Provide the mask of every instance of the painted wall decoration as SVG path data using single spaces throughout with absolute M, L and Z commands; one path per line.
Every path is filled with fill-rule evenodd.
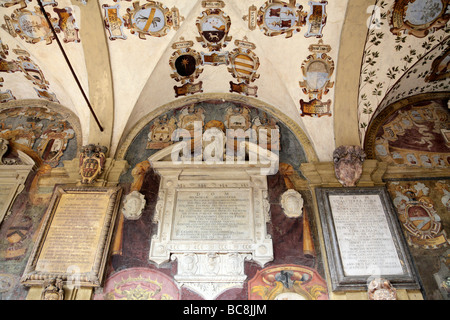
M 127 38 L 123 31 L 125 21 L 122 17 L 119 12 L 120 4 L 115 4 L 117 5 L 111 6 L 103 3 L 102 7 L 104 10 L 105 21 L 105 26 L 108 31 L 110 35 L 109 38 L 110 40 L 121 39 L 127 39 Z
M 412 35 L 416 37 L 423 38 L 429 33 L 444 27 L 450 18 L 450 14 L 447 13 L 447 7 L 449 2 L 445 0 L 413 1 L 415 0 L 396 0 L 391 12 L 390 23 L 391 27 L 390 31 L 394 34 L 399 35 L 403 33 Z
M 303 5 L 296 4 L 296 0 L 289 0 L 289 3 L 277 0 L 269 0 L 261 8 L 257 9 L 254 5 L 250 7 L 248 16 L 244 16 L 244 20 L 248 21 L 249 30 L 254 30 L 257 26 L 265 35 L 270 37 L 285 34 L 286 38 L 290 38 L 295 33 L 299 32 L 306 23 L 306 19 L 307 13 L 303 11 Z
M 326 9 L 327 1 L 323 1 L 317 2 L 309 1 L 308 3 L 310 7 L 310 11 L 306 19 L 308 26 L 308 30 L 305 34 L 305 37 L 315 37 L 319 38 L 323 37 L 322 30 L 326 24 L 327 16 Z
M 439 271 L 434 274 L 434 277 L 438 286 L 440 292 L 444 300 L 450 300 L 450 250 L 447 250 L 440 258 L 440 267 Z
M 281 266 L 269 267 L 258 271 L 254 278 L 249 280 L 248 291 L 248 300 L 328 300 L 328 293 L 326 283 L 318 273 L 313 269 L 302 266 L 292 265 L 279 265 Z
M 306 60 L 304 60 L 301 67 L 304 80 L 299 82 L 299 84 L 304 94 L 308 95 L 309 101 L 300 100 L 300 116 L 331 116 L 331 100 L 322 103 L 323 96 L 327 94 L 334 84 L 331 80 L 334 70 L 334 62 L 331 57 L 326 54 L 331 51 L 331 46 L 324 44 L 322 40 L 319 40 L 318 44 L 312 45 L 309 46 L 309 50 L 312 54 L 308 56 Z
M 35 44 L 42 41 L 50 45 L 54 39 L 53 33 L 41 11 L 40 7 L 35 6 L 34 11 L 26 9 L 28 3 L 32 1 L 21 1 L 13 1 L 3 6 L 7 7 L 18 4 L 22 4 L 20 8 L 14 10 L 10 16 L 4 15 L 5 24 L 1 26 L 14 37 L 18 36 L 22 39 L 29 43 Z M 53 8 L 53 12 L 57 15 L 53 18 L 47 10 L 47 14 L 56 33 L 62 32 L 64 36 L 63 39 L 64 42 L 73 42 L 77 43 L 81 41 L 78 35 L 79 30 L 71 7 Z M 54 1 L 43 1 L 43 6 L 51 6 L 56 7 L 58 4 Z
M 238 82 L 238 85 L 230 81 L 230 92 L 242 93 L 246 95 L 250 95 L 257 96 L 257 86 L 248 85 L 260 77 L 256 72 L 260 65 L 259 59 L 253 51 L 256 47 L 253 43 L 249 42 L 245 36 L 243 40 L 236 40 L 235 43 L 237 47 L 229 53 L 229 58 L 230 66 L 228 70 Z
M 21 56 L 18 58 L 21 68 L 22 72 L 24 72 L 26 78 L 32 82 L 32 83 L 40 88 L 48 88 L 49 84 L 50 83 L 46 80 L 44 75 L 42 71 L 37 64 L 32 61 L 28 56 Z
M 150 127 L 150 131 L 148 135 L 148 140 L 146 149 L 162 149 L 167 147 L 173 143 L 172 136 L 177 127 L 175 122 L 177 121 L 174 117 L 170 117 L 166 114 L 154 120 L 154 124 Z
M 270 210 L 272 219 L 268 227 L 274 242 L 275 258 L 264 270 L 257 263 L 245 262 L 244 268 L 247 279 L 243 288 L 231 288 L 218 296 L 216 300 L 242 300 L 253 299 L 262 300 L 263 289 L 253 291 L 251 296 L 249 289 L 259 285 L 267 287 L 268 292 L 274 289 L 273 295 L 279 294 L 278 299 L 293 298 L 327 299 L 328 295 L 325 283 L 323 279 L 323 269 L 320 256 L 311 251 L 305 251 L 305 220 L 301 218 L 289 218 L 284 214 L 280 200 L 281 196 L 286 190 L 284 172 L 268 177 Z M 107 283 L 117 274 L 136 268 L 143 268 L 164 273 L 176 284 L 174 277 L 177 273 L 176 262 L 172 261 L 163 264 L 157 267 L 148 260 L 149 240 L 156 231 L 157 226 L 152 223 L 154 215 L 157 214 L 157 202 L 159 182 L 159 176 L 148 166 L 142 182 L 138 184 L 139 192 L 145 195 L 147 203 L 139 220 L 123 220 L 122 233 L 117 235 L 121 237 L 120 247 L 111 258 Z M 181 286 L 178 300 L 198 300 L 203 298 L 185 286 Z M 309 193 L 301 192 L 305 202 L 305 216 L 312 212 L 312 197 Z M 139 297 L 149 297 L 148 291 L 156 291 L 155 286 L 150 289 L 141 284 Z M 125 189 L 136 190 L 136 180 L 130 184 L 124 180 L 121 184 Z M 139 137 L 131 147 L 136 150 L 142 147 Z M 115 285 L 122 285 L 126 280 L 128 286 L 128 276 L 123 276 L 124 282 L 116 278 Z M 314 222 L 311 226 L 315 246 L 317 239 L 315 235 L 316 230 Z M 272 283 L 268 283 L 258 276 L 262 271 Z M 108 293 L 113 293 L 112 289 L 105 290 L 100 295 L 106 300 Z M 281 274 L 277 278 L 278 282 L 272 279 L 271 275 Z M 118 292 L 114 291 L 114 297 L 123 298 Z M 129 291 L 138 287 L 135 281 Z M 205 111 L 209 109 L 207 104 L 202 104 Z M 207 125 L 210 121 L 208 115 L 205 120 Z M 286 289 L 282 289 L 283 282 L 287 285 Z M 136 156 L 136 152 L 129 150 L 132 154 Z M 289 149 L 289 144 L 283 147 Z M 149 278 L 155 280 L 154 275 Z M 158 283 L 163 283 L 159 278 Z M 249 108 L 249 111 L 256 111 Z
M 253 108 L 244 104 L 239 104 L 215 101 L 189 105 L 166 112 L 153 120 L 141 130 L 140 139 L 140 150 L 135 152 L 142 156 L 141 161 L 146 159 L 157 150 L 163 149 L 173 143 L 171 137 L 174 131 L 179 128 L 188 130 L 193 137 L 194 121 L 200 121 L 202 128 L 202 132 L 207 129 L 207 124 L 212 121 L 217 121 L 221 123 L 225 129 L 229 128 L 234 129 L 242 129 L 244 132 L 249 129 L 254 129 L 257 135 L 253 137 L 258 144 L 265 145 L 270 149 L 281 151 L 286 151 L 286 155 L 282 152 L 280 154 L 283 160 L 293 164 L 296 168 L 304 156 L 304 152 L 300 150 L 301 156 L 295 159 L 288 155 L 297 150 L 295 139 L 286 127 L 280 126 L 280 122 L 276 118 L 261 110 Z M 270 129 L 279 129 L 279 142 L 274 136 L 272 140 Z M 260 128 L 268 130 L 267 137 L 258 134 Z M 138 163 L 134 160 L 130 159 L 132 167 Z M 174 137 L 175 141 L 179 141 L 180 137 Z M 283 150 L 283 144 L 287 149 Z M 285 160 L 289 157 L 289 161 Z
M 2 7 L 6 7 L 6 8 L 19 4 L 21 8 L 24 8 L 28 5 L 26 4 L 32 1 L 30 0 L 1 0 L 0 2 L 0 6 Z
M 25 186 L 24 190 L 19 194 L 14 203 L 12 213 L 6 217 L 0 226 L 0 300 L 25 300 L 28 292 L 20 283 L 20 278 L 24 271 L 30 253 L 32 249 L 40 222 L 46 210 L 46 205 L 30 205 L 29 191 L 33 179 L 28 179 Z
M 52 124 L 46 128 L 43 132 L 41 136 L 40 135 L 41 140 L 37 148 L 40 156 L 43 159 L 44 163 L 51 165 L 52 167 L 56 167 L 58 165 L 59 161 L 67 147 L 69 140 L 73 138 L 75 134 L 73 129 L 65 122 L 58 122 L 60 123 Z
M 33 150 L 40 156 L 44 163 L 52 167 L 57 167 L 61 165 L 61 160 L 71 159 L 76 155 L 77 143 L 74 130 L 70 124 L 65 120 L 63 116 L 44 107 L 17 107 L 15 108 L 0 110 L 0 137 L 23 145 Z
M 64 35 L 63 40 L 65 42 L 74 42 L 76 43 L 80 42 L 79 33 L 79 28 L 72 13 L 72 9 L 69 7 L 67 7 L 62 9 L 54 8 L 53 11 L 58 14 L 59 20 L 57 25 L 60 31 L 62 31 Z
M 409 246 L 410 251 L 418 271 L 423 287 L 426 300 L 443 300 L 450 299 L 449 281 L 450 277 L 450 243 L 448 237 L 450 222 L 450 183 L 449 179 L 433 180 L 402 181 L 388 181 L 387 187 L 396 210 Z
M 305 238 L 307 221 L 303 219 L 312 212 L 312 195 L 307 191 L 299 190 L 304 200 L 304 217 L 289 218 L 284 214 L 280 200 L 282 194 L 287 190 L 286 181 L 294 181 L 301 178 L 294 168 L 298 168 L 300 162 L 305 162 L 306 157 L 301 145 L 290 130 L 273 116 L 260 109 L 247 105 L 216 100 L 198 103 L 167 111 L 148 123 L 133 141 L 127 154 L 127 160 L 131 166 L 127 173 L 122 176 L 120 183 L 126 194 L 134 190 L 145 196 L 146 203 L 138 220 L 123 219 L 113 240 L 113 253 L 108 261 L 106 279 L 103 289 L 95 292 L 94 299 L 104 300 L 111 299 L 180 299 L 184 300 L 203 299 L 199 295 L 185 287 L 178 288 L 174 279 L 176 264 L 172 261 L 157 267 L 148 260 L 150 240 L 157 227 L 152 223 L 158 196 L 159 178 L 151 168 L 142 164 L 150 155 L 156 153 L 159 149 L 146 149 L 151 126 L 164 120 L 174 118 L 176 127 L 192 131 L 193 121 L 201 121 L 203 129 L 213 125 L 234 128 L 250 129 L 254 126 L 278 126 L 280 131 L 280 158 L 284 161 L 283 168 L 288 167 L 291 172 L 288 179 L 285 169 L 268 178 L 270 211 L 272 223 L 268 227 L 274 241 L 275 259 L 268 267 L 279 267 L 286 279 L 281 281 L 289 286 L 292 281 L 299 281 L 296 276 L 301 273 L 300 282 L 295 282 L 288 290 L 301 289 L 308 293 L 307 297 L 326 298 L 326 292 L 312 286 L 323 283 L 318 278 L 324 276 L 324 272 L 320 252 L 316 255 L 313 251 L 305 251 L 306 240 L 314 240 L 314 244 L 318 245 L 314 220 L 310 218 L 311 224 L 312 236 Z M 0 299 L 26 299 L 27 291 L 18 281 L 24 270 L 36 233 L 47 206 L 46 202 L 34 204 L 31 196 L 33 179 L 27 182 L 24 192 L 18 196 L 13 212 L 0 226 Z M 59 114 L 44 107 L 22 107 L 0 111 L 0 135 L 18 127 L 21 122 L 28 124 L 35 123 L 35 139 L 32 147 L 38 154 L 38 145 L 45 156 L 50 160 L 57 156 L 56 149 L 52 150 L 53 146 L 58 145 L 57 139 L 67 139 L 67 147 L 59 161 L 76 157 L 76 136 L 70 139 L 66 136 L 52 136 L 51 133 L 64 133 L 68 126 L 61 125 L 61 121 L 66 121 Z M 262 267 L 252 262 L 245 262 L 245 271 L 247 281 L 244 288 L 233 288 L 220 295 L 217 299 L 245 300 L 250 298 L 248 294 L 248 281 L 255 278 Z M 265 285 L 272 291 L 272 284 L 261 283 L 257 285 Z M 142 178 L 139 182 L 133 178 L 138 176 Z M 257 300 L 263 298 L 255 292 Z M 294 271 L 293 276 L 289 277 L 291 271 Z
M 54 37 L 51 29 L 48 25 L 46 19 L 42 14 L 39 7 L 35 7 L 35 11 L 31 11 L 27 9 L 17 9 L 12 13 L 10 17 L 6 16 L 4 17 L 6 25 L 1 26 L 10 33 L 14 37 L 18 35 L 19 37 L 27 42 L 34 44 L 45 40 L 46 44 L 51 44 Z M 57 21 L 57 19 L 51 17 L 51 21 L 54 25 Z
M 445 52 L 450 44 L 450 36 L 447 36 L 445 39 L 424 55 L 402 75 L 401 79 L 386 93 L 386 95 L 380 103 L 378 108 L 373 114 L 375 118 L 380 112 L 391 104 L 411 96 L 419 94 L 436 94 L 449 91 L 450 87 L 450 82 L 446 80 L 446 63 Z M 412 58 L 406 56 L 401 60 L 405 61 Z M 394 72 L 389 75 L 396 78 L 396 73 Z M 398 66 L 390 70 L 399 70 Z
M 373 152 L 378 160 L 397 165 L 432 168 L 442 168 L 450 166 L 450 149 L 446 144 L 445 135 L 445 131 L 450 129 L 448 121 L 450 114 L 444 100 L 432 100 L 406 106 L 396 112 L 383 122 L 378 131 L 374 140 L 374 150 L 369 152 Z
M 440 218 L 435 208 L 435 204 L 429 196 L 429 188 L 424 183 L 416 182 L 417 183 L 406 184 L 392 183 L 390 186 L 390 191 L 393 198 L 394 205 L 396 206 L 399 218 L 403 226 L 409 245 L 420 248 L 431 249 L 437 249 L 446 246 L 450 244 Z
M 195 81 L 203 71 L 201 67 L 202 63 L 202 58 L 200 54 L 192 48 L 194 42 L 190 41 L 186 41 L 182 37 L 179 42 L 175 42 L 172 46 L 172 48 L 177 50 L 172 55 L 169 61 L 169 65 L 171 66 L 173 72 L 170 77 L 184 85 L 180 87 L 174 86 L 176 96 L 192 93 L 201 92 L 202 82 L 194 83 Z M 190 88 L 196 88 L 192 92 Z
M 48 100 L 48 101 L 59 102 L 55 94 L 49 90 L 50 83 L 46 79 L 40 67 L 35 62 L 31 60 L 30 55 L 27 51 L 19 48 L 13 49 L 13 53 L 17 55 L 17 60 L 6 60 L 7 56 L 10 54 L 7 45 L 2 44 L 1 56 L 4 59 L 0 59 L 0 72 L 11 73 L 22 72 L 26 79 L 30 81 L 35 85 L 34 89 L 37 97 Z M 16 99 L 9 89 L 5 91 L 0 91 L 1 96 L 0 101 L 5 102 Z M 0 87 L 3 87 L 4 83 L 4 79 L 0 77 Z
M 149 1 L 141 6 L 138 1 L 133 2 L 133 6 L 126 9 L 127 13 L 122 16 L 125 21 L 125 26 L 129 29 L 132 34 L 137 34 L 140 39 L 144 39 L 148 36 L 161 37 L 165 36 L 172 27 L 175 31 L 179 28 L 182 18 L 179 14 L 178 9 L 174 7 L 170 10 L 160 2 L 154 1 Z M 116 25 L 119 21 L 115 20 Z
M 180 291 L 172 279 L 164 273 L 148 268 L 129 268 L 113 274 L 106 280 L 102 293 L 96 293 L 94 296 L 94 300 L 179 300 L 180 296 Z
M 427 1 L 391 0 L 377 0 L 374 5 L 371 20 L 378 22 L 369 28 L 362 60 L 358 104 L 358 117 L 360 136 L 360 140 L 363 141 L 371 122 L 382 111 L 390 105 L 400 100 L 416 94 L 434 93 L 448 91 L 449 83 L 445 80 L 428 82 L 424 80 L 432 71 L 431 63 L 447 49 L 449 44 L 449 25 L 447 21 L 438 27 L 424 24 L 420 21 L 431 21 L 434 11 L 439 17 L 438 8 L 448 7 L 448 1 L 433 0 Z M 449 14 L 445 13 L 435 20 L 435 22 L 448 20 Z M 392 34 L 393 23 L 397 25 L 396 31 Z M 410 20 L 403 22 L 406 15 Z M 409 24 L 412 22 L 418 25 Z M 422 11 L 421 6 L 425 6 Z
M 446 50 L 432 62 L 430 73 L 425 77 L 425 81 L 430 82 L 448 79 L 450 76 L 450 48 Z
M 2 103 L 7 102 L 12 100 L 16 100 L 16 98 L 11 91 L 12 90 L 6 89 L 8 90 L 2 91 L 0 89 L 0 103 Z
M 202 12 L 202 15 L 197 18 L 196 23 L 197 28 L 200 36 L 195 39 L 201 43 L 204 48 L 208 48 L 209 51 L 220 51 L 224 47 L 231 41 L 232 37 L 228 35 L 231 25 L 231 20 L 229 16 L 223 11 L 219 8 L 209 8 Z

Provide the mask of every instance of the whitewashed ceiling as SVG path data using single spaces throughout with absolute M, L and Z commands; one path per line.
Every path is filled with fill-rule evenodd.
M 110 150 L 114 152 L 122 139 L 141 118 L 160 107 L 190 96 L 205 94 L 230 94 L 230 81 L 250 90 L 250 96 L 270 105 L 294 121 L 304 130 L 320 160 L 329 161 L 335 146 L 334 114 L 335 88 L 336 76 L 343 27 L 350 0 L 312 2 L 304 0 L 278 1 L 253 0 L 197 1 L 163 0 L 159 2 L 98 0 L 98 21 L 83 20 L 84 9 L 89 3 L 64 0 L 52 1 L 42 1 L 80 85 L 88 97 L 92 94 L 89 84 L 92 73 L 87 66 L 86 55 L 96 55 L 95 37 L 105 37 L 109 54 L 101 57 L 110 69 L 112 78 L 113 108 L 107 111 L 112 115 Z M 367 44 L 354 47 L 355 53 L 365 52 L 362 61 L 352 61 L 362 72 L 358 91 L 358 125 L 362 142 L 369 120 L 377 113 L 377 109 L 417 92 L 448 91 L 448 78 L 431 83 L 425 80 L 434 60 L 448 48 L 448 0 L 417 0 L 410 7 L 394 7 L 395 1 L 372 1 L 366 11 L 367 23 L 360 27 L 368 30 Z M 94 139 L 90 134 L 92 122 L 90 110 L 72 73 L 40 10 L 37 0 L 0 0 L 0 30 L 1 48 L 0 91 L 3 103 L 13 100 L 39 99 L 57 102 L 73 111 L 80 119 L 84 144 Z M 197 71 L 187 76 L 180 75 L 180 69 L 174 70 L 172 62 L 187 51 L 195 52 L 204 60 L 196 65 Z M 254 77 L 236 78 L 233 69 L 239 60 L 229 60 L 239 50 L 254 58 L 249 71 Z M 392 30 L 392 15 L 398 14 L 402 9 L 413 27 Z M 188 84 L 198 86 L 201 81 L 201 93 L 178 96 L 174 88 Z M 321 105 L 323 114 L 307 115 L 300 102 L 310 103 L 316 99 Z M 205 63 L 215 53 L 220 61 L 229 63 L 214 65 Z M 415 27 L 423 23 L 428 24 L 427 35 L 417 33 Z M 91 33 L 92 26 L 100 23 L 103 27 L 102 35 Z M 310 66 L 307 80 L 302 70 L 302 65 Z M 216 23 L 218 34 L 207 30 Z M 219 42 L 213 38 L 222 36 L 227 33 Z M 159 24 L 165 21 L 167 25 L 161 29 Z M 330 113 L 323 111 L 326 106 L 330 107 Z M 92 107 L 96 111 L 95 101 L 91 101 Z M 236 95 L 245 96 L 238 92 L 231 92 Z M 209 39 L 201 38 L 201 32 Z M 277 35 L 276 30 L 284 31 Z

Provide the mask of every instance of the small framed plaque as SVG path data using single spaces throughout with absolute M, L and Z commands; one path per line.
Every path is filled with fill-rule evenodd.
M 55 189 L 36 242 L 21 280 L 22 285 L 41 285 L 44 281 L 55 278 L 60 278 L 66 282 L 85 287 L 97 287 L 101 285 L 104 271 L 121 195 L 121 187 L 70 187 L 60 186 Z
M 388 193 L 384 187 L 365 187 L 363 188 L 320 188 L 316 189 L 317 198 L 326 251 L 329 263 L 332 287 L 332 291 L 356 290 L 367 289 L 367 283 L 379 276 L 388 279 L 396 288 L 409 289 L 420 289 L 418 279 L 404 238 Z

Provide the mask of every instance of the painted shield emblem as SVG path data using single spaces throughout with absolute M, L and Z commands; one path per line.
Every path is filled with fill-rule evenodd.
M 313 61 L 308 67 L 308 69 L 306 73 L 306 81 L 307 81 L 310 88 L 315 89 L 320 89 L 324 87 L 329 80 L 329 72 L 328 67 L 324 62 L 320 61 Z
M 165 25 L 165 16 L 163 12 L 158 8 L 153 6 L 151 7 L 144 8 L 136 12 L 136 13 L 132 18 L 132 23 L 140 30 L 145 33 L 155 33 L 162 30 Z
M 99 160 L 95 158 L 89 158 L 88 160 L 87 158 L 83 164 L 83 176 L 87 178 L 90 178 L 94 176 L 99 170 Z
M 241 53 L 237 55 L 236 54 L 234 61 L 234 68 L 237 74 L 238 75 L 243 78 L 250 78 L 254 71 L 255 65 L 255 63 L 252 57 L 247 54 Z
M 175 61 L 175 67 L 178 74 L 183 77 L 188 77 L 192 75 L 196 70 L 196 66 L 197 62 L 196 60 L 192 55 L 188 54 L 183 54 L 178 57 Z
M 39 15 L 33 14 L 25 14 L 20 16 L 18 20 L 20 28 L 22 29 L 23 33 L 32 38 L 45 38 L 51 33 L 51 29 L 49 28 L 47 23 L 44 17 Z
M 409 205 L 406 210 L 407 210 L 407 217 L 410 222 L 420 231 L 429 231 L 432 227 L 434 220 L 432 216 L 425 207 L 418 205 Z
M 269 30 L 282 32 L 290 29 L 296 25 L 297 21 L 295 10 L 289 7 L 282 4 L 274 4 L 267 8 L 264 14 L 264 23 Z
M 224 37 L 226 33 L 226 27 L 225 23 L 220 16 L 216 15 L 211 15 L 206 17 L 201 25 L 202 27 L 202 34 L 206 40 L 213 43 L 217 43 L 221 41 Z
M 418 26 L 432 23 L 440 16 L 444 8 L 444 5 L 441 0 L 430 0 L 428 1 L 411 1 L 407 6 L 405 18 L 404 20 L 408 22 L 412 25 Z

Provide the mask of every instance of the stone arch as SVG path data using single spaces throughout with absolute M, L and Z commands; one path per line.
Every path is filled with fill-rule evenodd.
M 115 158 L 119 160 L 124 159 L 129 148 L 135 138 L 148 123 L 167 112 L 187 105 L 209 101 L 218 101 L 236 103 L 253 107 L 261 110 L 276 118 L 284 124 L 292 132 L 303 149 L 305 153 L 307 162 L 314 162 L 318 161 L 318 157 L 310 140 L 306 133 L 297 122 L 292 119 L 273 106 L 254 98 L 239 96 L 232 94 L 200 94 L 200 95 L 186 98 L 174 101 L 159 107 L 146 115 L 127 132 L 122 138 L 116 152 Z
M 370 159 L 376 159 L 376 151 L 375 151 L 377 135 L 385 123 L 394 115 L 400 110 L 407 107 L 425 103 L 425 102 L 430 101 L 447 101 L 447 104 L 450 96 L 450 93 L 446 92 L 440 92 L 436 93 L 429 93 L 421 94 L 409 97 L 398 101 L 393 103 L 385 108 L 374 118 L 370 122 L 365 136 L 364 143 L 364 149 L 369 160 Z

